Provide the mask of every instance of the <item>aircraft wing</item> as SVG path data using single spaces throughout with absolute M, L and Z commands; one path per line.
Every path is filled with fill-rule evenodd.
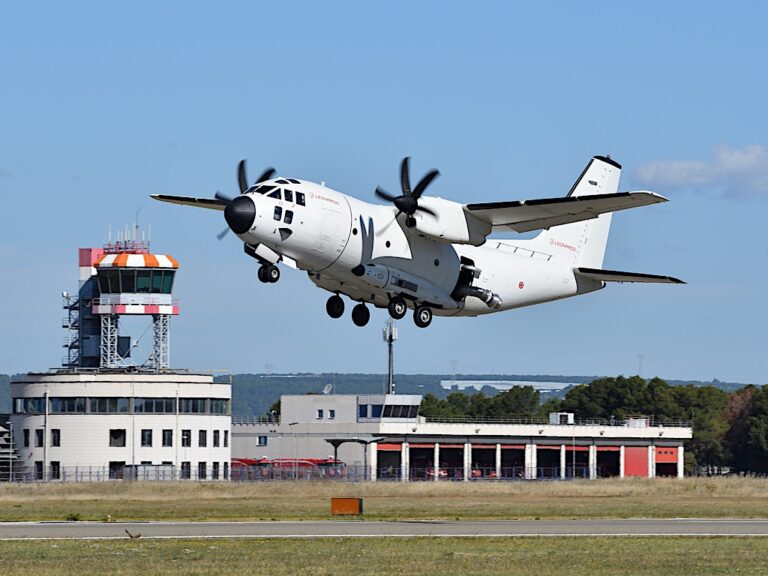
M 669 276 L 646 274 L 587 268 L 579 267 L 574 272 L 578 275 L 587 278 L 607 282 L 626 282 L 649 283 L 659 283 L 686 284 L 682 280 Z
M 463 207 L 466 213 L 490 225 L 493 231 L 507 231 L 526 232 L 595 218 L 601 214 L 668 201 L 662 196 L 647 190 L 583 196 L 574 196 L 518 201 L 468 204 Z
M 149 195 L 154 199 L 164 202 L 199 207 L 203 208 L 223 211 L 227 205 L 226 201 L 213 198 L 200 198 L 180 196 L 175 196 L 158 194 Z

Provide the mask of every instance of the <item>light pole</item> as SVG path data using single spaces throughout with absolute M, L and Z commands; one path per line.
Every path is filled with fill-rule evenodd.
M 293 447 L 293 471 L 294 481 L 298 481 L 297 468 L 297 452 L 296 437 L 296 433 L 292 431 Z M 287 426 L 295 426 L 299 422 L 290 422 Z

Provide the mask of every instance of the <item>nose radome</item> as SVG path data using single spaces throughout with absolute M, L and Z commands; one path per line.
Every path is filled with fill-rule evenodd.
M 248 196 L 243 195 L 236 198 L 227 205 L 224 211 L 225 220 L 232 231 L 237 234 L 242 234 L 248 231 L 252 226 L 254 222 L 256 213 L 255 205 L 252 199 Z

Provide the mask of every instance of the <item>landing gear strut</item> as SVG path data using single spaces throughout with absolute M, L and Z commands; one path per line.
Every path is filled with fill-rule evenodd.
M 352 310 L 352 319 L 355 325 L 361 327 L 365 326 L 368 322 L 370 318 L 370 311 L 364 303 L 358 303 Z
M 264 283 L 274 283 L 278 281 L 280 277 L 280 271 L 278 267 L 272 264 L 265 264 L 260 267 L 257 274 L 260 281 Z
M 431 310 L 428 306 L 420 305 L 415 309 L 414 314 L 414 322 L 416 326 L 421 328 L 425 328 L 431 324 L 433 314 Z
M 407 305 L 404 299 L 399 296 L 394 296 L 390 301 L 388 305 L 388 309 L 389 313 L 392 318 L 397 320 L 402 319 L 405 315 L 407 311 Z
M 329 316 L 335 319 L 339 318 L 343 315 L 345 307 L 343 299 L 337 294 L 330 297 L 329 298 L 326 303 L 326 310 Z

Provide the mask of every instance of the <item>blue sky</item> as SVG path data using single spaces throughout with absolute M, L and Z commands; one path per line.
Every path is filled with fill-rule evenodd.
M 684 287 L 615 285 L 592 295 L 476 319 L 436 319 L 429 330 L 417 330 L 408 319 L 401 321 L 395 368 L 403 372 L 452 372 L 474 373 L 635 374 L 642 353 L 644 376 L 766 383 L 766 243 L 763 231 L 768 211 L 768 79 L 764 73 L 766 7 L 761 3 L 644 3 L 265 2 L 0 3 L 0 267 L 0 373 L 58 366 L 62 353 L 60 291 L 77 287 L 76 248 L 103 244 L 109 227 L 151 223 L 154 250 L 174 255 L 183 265 L 176 287 L 183 313 L 172 321 L 172 365 L 258 372 L 328 371 L 384 372 L 387 363 L 381 333 L 386 313 L 375 311 L 368 327 L 357 329 L 348 317 L 333 321 L 324 312 L 326 295 L 299 273 L 286 270 L 277 285 L 258 284 L 255 265 L 231 234 L 219 243 L 214 236 L 225 226 L 221 214 L 149 201 L 150 192 L 204 196 L 236 192 L 235 163 L 247 157 L 253 174 L 272 164 L 283 175 L 321 181 L 340 191 L 371 201 L 376 185 L 395 191 L 399 159 L 411 154 L 414 175 L 436 166 L 442 173 L 429 192 L 465 203 L 564 195 L 591 155 L 609 153 L 624 165 L 621 189 L 653 189 L 672 202 L 615 215 L 605 263 L 607 268 L 676 275 L 690 283 Z

